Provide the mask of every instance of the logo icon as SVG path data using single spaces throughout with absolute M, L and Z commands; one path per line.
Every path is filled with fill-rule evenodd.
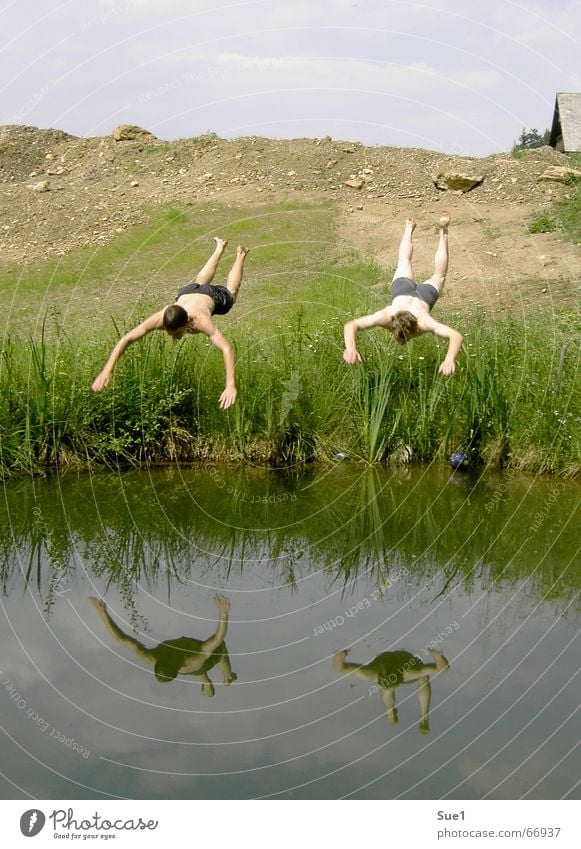
M 32 809 L 25 812 L 20 819 L 20 828 L 23 835 L 29 837 L 33 837 L 39 834 L 45 825 L 46 819 L 44 813 L 38 809 Z

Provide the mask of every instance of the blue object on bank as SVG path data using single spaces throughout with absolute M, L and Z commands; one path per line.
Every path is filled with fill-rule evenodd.
M 464 452 L 459 451 L 454 453 L 449 457 L 449 461 L 452 467 L 457 470 L 467 469 L 469 465 L 469 460 L 468 455 Z

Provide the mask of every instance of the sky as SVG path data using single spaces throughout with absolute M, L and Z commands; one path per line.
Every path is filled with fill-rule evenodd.
M 326 136 L 373 145 L 420 147 L 458 155 L 479 156 L 510 150 L 523 128 L 543 130 L 551 125 L 556 91 L 581 91 L 581 0 L 286 0 L 63 0 L 0 0 L 0 123 L 58 128 L 79 136 L 107 135 L 120 123 L 139 124 L 165 140 L 214 132 L 225 138 L 256 135 L 279 139 Z

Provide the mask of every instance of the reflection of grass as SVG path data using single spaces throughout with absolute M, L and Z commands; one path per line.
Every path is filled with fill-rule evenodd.
M 72 288 L 83 295 L 83 304 L 53 317 L 31 342 L 20 326 L 2 342 L 0 365 L 0 466 L 7 471 L 38 471 L 56 465 L 61 469 L 96 463 L 135 463 L 216 458 L 282 464 L 324 459 L 339 452 L 374 463 L 395 454 L 419 461 L 445 458 L 451 449 L 465 447 L 477 429 L 483 459 L 491 463 L 509 463 L 529 469 L 572 473 L 579 468 L 579 399 L 576 393 L 578 359 L 574 342 L 579 323 L 574 315 L 538 315 L 490 321 L 449 319 L 467 335 L 455 377 L 447 381 L 437 373 L 446 345 L 430 335 L 401 349 L 380 329 L 360 336 L 364 365 L 349 369 L 342 361 L 342 326 L 346 318 L 379 308 L 386 299 L 371 288 L 386 281 L 384 271 L 353 253 L 340 256 L 334 247 L 334 217 L 329 208 L 282 205 L 251 210 L 173 208 L 157 211 L 151 221 L 97 252 L 81 251 L 58 264 L 51 260 L 28 278 L 25 301 L 33 317 L 41 316 L 46 290 L 54 291 L 53 302 L 65 304 Z M 164 299 L 207 258 L 209 235 L 217 232 L 252 246 L 240 300 L 231 314 L 217 321 L 237 348 L 239 396 L 236 406 L 225 415 L 216 405 L 224 380 L 220 355 L 201 337 L 176 344 L 159 332 L 130 349 L 118 365 L 112 386 L 95 396 L 89 388 L 123 327 L 134 323 L 148 311 L 133 309 L 138 280 L 163 279 Z M 110 296 L 106 308 L 96 306 L 96 291 Z M 89 321 L 75 322 L 82 311 L 94 310 Z M 111 313 L 122 326 L 111 330 Z
M 574 524 L 579 492 L 572 482 L 512 475 L 451 480 L 448 471 L 435 469 L 372 469 L 345 463 L 318 474 L 311 468 L 277 473 L 241 465 L 236 468 L 200 466 L 195 468 L 82 476 L 7 485 L 0 511 L 0 524 L 11 532 L 0 536 L 0 578 L 6 594 L 26 583 L 37 587 L 49 608 L 56 589 L 76 580 L 80 556 L 94 584 L 118 586 L 128 607 L 137 587 L 148 588 L 163 580 L 168 594 L 181 591 L 180 582 L 219 586 L 232 572 L 244 576 L 248 567 L 253 576 L 301 588 L 301 577 L 322 569 L 330 585 L 358 601 L 357 578 L 373 579 L 383 595 L 394 597 L 414 586 L 421 592 L 433 581 L 430 595 L 436 596 L 453 574 L 453 585 L 470 590 L 477 579 L 503 587 L 520 586 L 524 596 L 561 599 L 566 607 L 576 595 L 581 575 L 575 535 L 565 531 Z

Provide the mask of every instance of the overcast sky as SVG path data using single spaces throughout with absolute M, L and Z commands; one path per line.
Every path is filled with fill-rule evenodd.
M 60 128 L 77 135 L 106 135 L 119 123 L 138 123 L 166 140 L 213 131 L 224 137 L 259 135 L 277 138 L 330 136 L 372 144 L 419 147 L 477 156 L 510 149 L 523 127 L 545 129 L 551 122 L 556 91 L 581 91 L 581 0 L 287 0 L 63 0 L 0 0 L 1 76 L 0 123 Z

